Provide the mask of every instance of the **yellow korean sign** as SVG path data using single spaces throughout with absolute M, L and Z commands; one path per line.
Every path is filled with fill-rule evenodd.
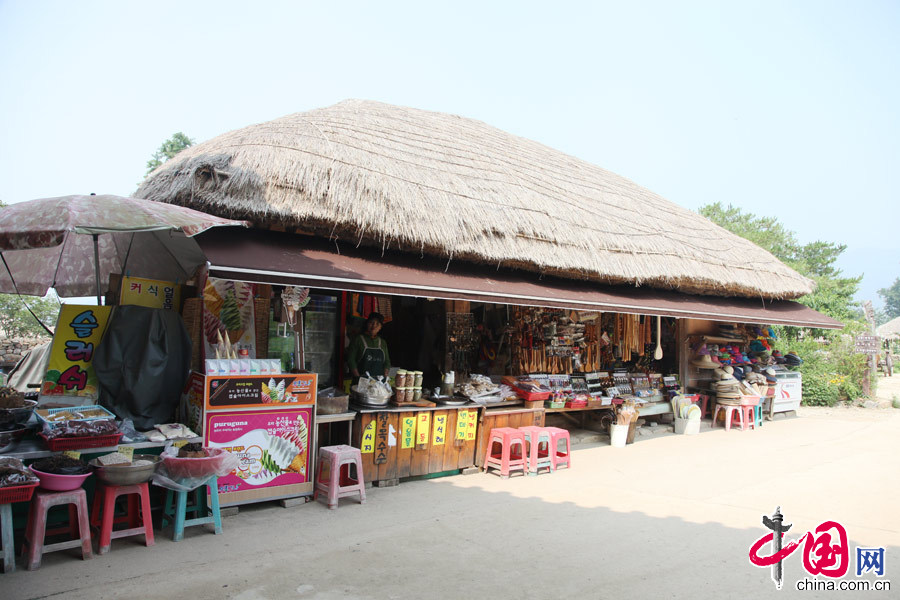
M 402 418 L 401 433 L 401 448 L 406 449 L 413 448 L 415 445 L 416 418 L 412 416 Z
M 373 419 L 366 427 L 363 433 L 360 450 L 362 454 L 374 453 L 375 445 L 375 437 L 377 420 Z
M 180 307 L 180 299 L 181 285 L 170 282 L 126 276 L 122 278 L 120 305 L 134 305 L 152 308 L 166 309 L 178 311 Z
M 99 393 L 99 385 L 92 366 L 92 359 L 103 336 L 109 319 L 111 308 L 107 306 L 87 306 L 64 304 L 60 310 L 47 368 L 42 384 L 41 391 L 42 396 L 67 396 L 97 399 Z
M 455 439 L 458 440 L 466 440 L 466 432 L 468 424 L 468 419 L 469 411 L 465 409 L 459 409 L 457 417 L 457 423 Z
M 437 446 L 444 445 L 446 437 L 446 424 L 447 418 L 446 414 L 442 414 L 438 415 L 435 415 L 432 434 L 433 442 L 432 440 L 432 445 Z
M 416 445 L 427 445 L 429 442 L 429 436 L 430 432 L 429 430 L 431 422 L 431 412 L 423 411 L 417 415 L 417 424 Z
M 466 441 L 472 441 L 476 439 L 477 426 L 478 416 L 478 410 L 469 410 L 468 421 L 466 428 Z

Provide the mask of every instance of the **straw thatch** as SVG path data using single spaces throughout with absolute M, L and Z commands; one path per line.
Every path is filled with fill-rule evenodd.
M 297 114 L 233 131 L 187 149 L 149 175 L 135 196 L 184 205 L 218 215 L 249 219 L 261 226 L 281 225 L 357 244 L 369 244 L 580 279 L 678 289 L 698 293 L 792 299 L 813 291 L 814 284 L 751 243 L 674 204 L 620 176 L 537 143 L 462 117 L 351 99 L 330 107 Z
M 898 317 L 876 328 L 876 334 L 885 339 L 893 340 L 900 339 L 900 317 Z

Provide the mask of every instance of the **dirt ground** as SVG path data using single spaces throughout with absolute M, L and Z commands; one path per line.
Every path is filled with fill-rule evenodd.
M 897 561 L 900 556 L 900 409 L 804 408 L 798 417 L 769 421 L 758 431 L 707 430 L 696 436 L 654 435 L 619 450 L 604 443 L 581 444 L 574 449 L 572 470 L 506 480 L 483 474 L 406 482 L 392 488 L 370 488 L 365 506 L 346 498 L 336 511 L 316 502 L 285 509 L 273 502 L 241 507 L 239 514 L 224 519 L 224 534 L 216 536 L 204 527 L 188 528 L 184 541 L 172 543 L 170 531 L 157 532 L 155 547 L 143 547 L 140 537 L 114 541 L 112 552 L 85 562 L 67 551 L 46 555 L 40 570 L 0 575 L 0 599 L 13 600 L 28 598 L 204 598 L 329 600 L 340 598 L 694 598 L 834 597 L 834 593 L 796 590 L 796 582 L 804 577 L 801 550 L 785 561 L 785 589 L 776 592 L 768 569 L 749 564 L 749 547 L 767 532 L 760 520 L 779 506 L 793 527 L 787 538 L 795 538 L 830 519 L 846 527 L 852 560 L 857 546 L 886 548 L 887 577 L 900 589 Z M 896 590 L 874 596 L 897 597 Z M 856 579 L 852 566 L 848 579 Z

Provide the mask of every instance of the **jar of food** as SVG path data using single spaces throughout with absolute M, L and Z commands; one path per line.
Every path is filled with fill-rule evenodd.
M 414 390 L 413 401 L 414 401 L 418 402 L 422 397 L 422 389 L 420 388 L 414 388 Z
M 417 388 L 421 388 L 422 387 L 423 379 L 423 372 L 421 371 L 415 371 L 414 374 L 414 383 L 413 387 Z
M 406 395 L 408 388 L 404 387 L 396 387 L 395 390 L 395 397 L 397 402 L 404 402 L 406 399 Z
M 413 402 L 414 400 L 414 388 L 408 387 L 407 389 L 406 387 L 405 401 L 408 402 Z
M 408 372 L 405 370 L 398 370 L 395 375 L 395 387 L 399 388 L 403 388 L 408 387 Z

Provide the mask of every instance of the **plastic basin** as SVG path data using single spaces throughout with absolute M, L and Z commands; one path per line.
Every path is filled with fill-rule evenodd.
M 81 487 L 83 483 L 91 474 L 90 472 L 78 475 L 62 475 L 42 472 L 29 467 L 34 474 L 40 479 L 39 488 L 51 491 L 67 491 L 76 489 Z
M 166 470 L 170 476 L 177 479 L 192 478 L 203 478 L 216 475 L 221 468 L 228 455 L 223 449 L 217 448 L 206 448 L 209 456 L 202 458 L 182 458 L 163 456 L 163 463 Z

